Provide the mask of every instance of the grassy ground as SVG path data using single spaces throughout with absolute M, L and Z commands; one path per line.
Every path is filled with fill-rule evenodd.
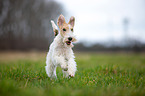
M 130 96 L 145 96 L 145 55 L 141 54 L 112 54 L 98 53 L 100 54 L 92 53 L 76 53 L 76 61 L 78 65 L 78 70 L 76 74 L 75 78 L 67 79 L 68 78 L 63 78 L 62 73 L 60 68 L 57 69 L 58 79 L 53 81 L 48 78 L 45 72 L 44 65 L 45 67 L 45 57 L 46 53 L 40 53 L 36 52 L 26 53 L 16 52 L 18 53 L 12 52 L 8 52 L 6 53 L 0 53 L 0 96 L 14 96 L 12 95 L 21 96 L 33 95 L 38 96 L 57 96 L 55 95 L 62 96 L 68 96 L 66 95 L 78 96 L 82 95 L 87 96 L 92 96 L 96 95 L 101 96 Z

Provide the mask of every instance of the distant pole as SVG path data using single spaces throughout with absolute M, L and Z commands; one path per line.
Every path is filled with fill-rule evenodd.
M 128 31 L 129 19 L 128 18 L 124 18 L 123 21 L 123 26 L 124 32 L 124 36 L 125 46 L 128 42 Z

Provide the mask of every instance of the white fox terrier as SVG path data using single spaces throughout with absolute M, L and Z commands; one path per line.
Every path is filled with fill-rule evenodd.
M 60 30 L 59 32 L 58 29 L 54 22 L 54 21 L 51 20 L 52 25 L 54 33 L 56 37 L 55 36 L 54 40 L 50 46 L 49 51 L 46 58 L 46 65 L 45 67 L 47 75 L 51 78 L 57 78 L 56 74 L 56 70 L 57 66 L 60 66 L 62 69 L 64 78 L 65 77 L 74 77 L 75 75 L 76 70 L 77 70 L 76 66 L 77 66 L 75 61 L 74 59 L 75 57 L 72 49 L 73 45 L 73 44 L 71 43 L 76 41 L 76 39 L 73 33 L 73 30 L 75 19 L 73 16 L 71 17 L 69 23 L 67 23 L 66 24 L 65 19 L 63 15 L 60 15 L 58 19 L 57 24 Z

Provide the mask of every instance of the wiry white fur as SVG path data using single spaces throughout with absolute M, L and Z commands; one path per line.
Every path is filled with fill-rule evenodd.
M 68 34 L 67 33 L 65 37 L 62 37 L 60 33 L 60 31 L 59 33 L 54 39 L 54 40 L 50 46 L 49 51 L 46 58 L 46 67 L 45 65 L 46 72 L 49 77 L 54 78 L 54 77 L 57 78 L 56 74 L 56 70 L 57 66 L 60 66 L 62 69 L 64 77 L 69 77 L 67 76 L 74 77 L 75 75 L 75 73 L 77 69 L 76 66 L 77 66 L 75 61 L 74 59 L 75 57 L 72 49 L 73 45 L 71 44 L 72 45 L 67 45 L 66 42 L 70 36 L 75 40 L 76 40 L 72 33 L 72 32 Z M 54 27 L 57 28 L 55 25 L 55 23 L 51 21 L 53 29 Z

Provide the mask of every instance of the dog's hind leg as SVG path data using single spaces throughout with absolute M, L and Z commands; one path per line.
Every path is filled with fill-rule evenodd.
M 53 65 L 53 63 L 49 62 L 49 65 L 48 62 L 46 67 L 45 65 L 46 74 L 47 72 L 48 77 L 53 78 L 57 78 L 56 75 L 56 67 L 57 66 Z
M 57 66 L 54 67 L 54 68 L 52 77 L 55 78 L 57 78 L 56 71 Z

